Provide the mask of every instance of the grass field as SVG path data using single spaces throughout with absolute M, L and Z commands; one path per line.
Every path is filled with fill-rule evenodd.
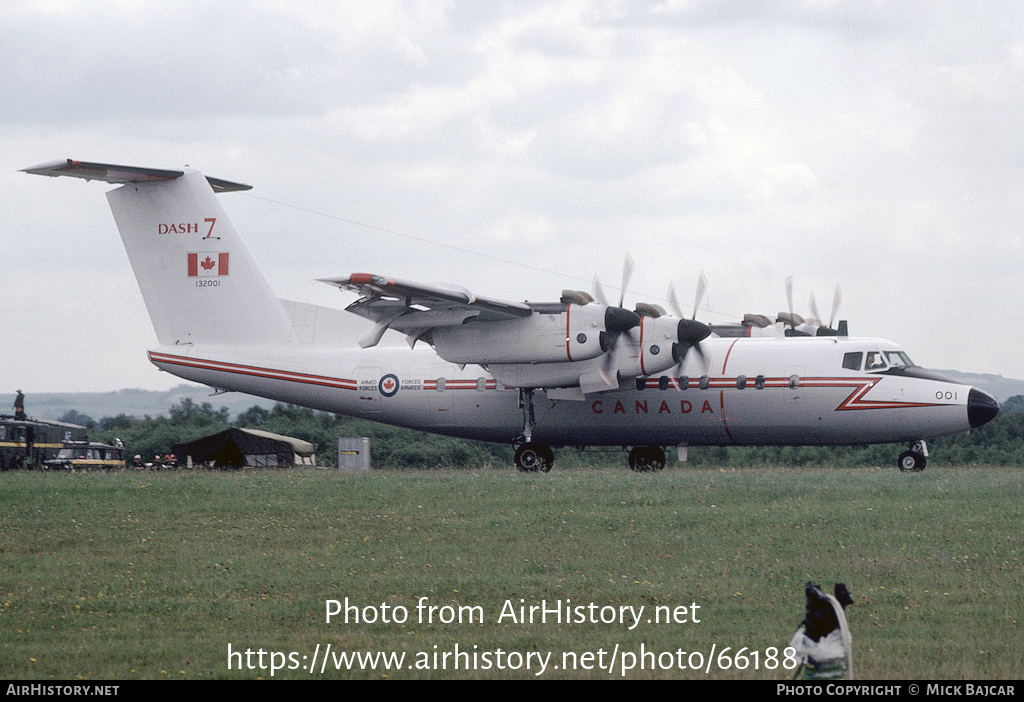
M 788 679 L 781 652 L 802 618 L 804 582 L 848 584 L 856 603 L 849 610 L 858 679 L 1016 679 L 1024 669 L 1022 533 L 1024 470 L 933 467 L 912 476 L 890 469 L 754 469 L 734 471 L 675 469 L 656 474 L 586 468 L 531 475 L 505 470 L 342 473 L 313 469 L 277 472 L 101 474 L 3 473 L 0 480 L 0 679 L 430 678 L 620 678 L 629 653 L 637 655 L 627 677 Z M 519 609 L 542 603 L 584 607 L 587 621 L 519 622 Z M 406 653 L 400 669 L 357 662 L 337 671 L 335 655 L 350 651 Z M 642 607 L 640 623 L 618 621 L 619 607 Z M 329 600 L 354 606 L 327 622 Z M 611 671 L 596 668 L 613 660 L 619 664 Z M 657 623 L 655 611 L 676 621 Z

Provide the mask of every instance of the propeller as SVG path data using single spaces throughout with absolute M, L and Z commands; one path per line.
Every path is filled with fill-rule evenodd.
M 641 314 L 623 308 L 625 294 L 635 266 L 632 258 L 627 251 L 624 259 L 621 292 L 618 306 L 609 305 L 596 273 L 594 277 L 592 298 L 605 307 L 605 330 L 601 334 L 601 347 L 606 351 L 601 361 L 600 372 L 609 389 L 618 385 L 616 358 L 622 335 L 641 323 Z
M 635 313 L 623 308 L 625 293 L 635 269 L 633 258 L 627 253 L 624 261 L 621 293 L 618 306 L 608 306 L 597 275 L 594 280 L 594 298 L 606 306 L 605 326 L 606 331 L 602 333 L 602 347 L 606 352 L 602 357 L 599 370 L 602 380 L 609 388 L 617 385 L 620 353 L 626 353 L 628 358 L 635 355 L 640 339 L 635 337 L 631 330 L 642 322 L 641 317 L 646 316 L 659 321 L 653 322 L 657 334 L 676 337 L 672 345 L 671 359 L 676 364 L 677 374 L 681 373 L 685 358 L 691 349 L 695 350 L 703 367 L 707 369 L 707 361 L 699 343 L 712 333 L 711 329 L 695 319 L 706 290 L 706 278 L 702 273 L 699 279 L 692 318 L 687 318 L 682 312 L 673 287 L 669 287 L 668 299 L 675 319 L 665 316 L 665 310 L 658 306 L 644 303 L 637 304 Z
M 835 320 L 838 309 L 842 301 L 842 295 L 841 290 L 837 284 L 834 292 L 830 319 L 827 326 L 824 326 L 821 318 L 818 313 L 814 298 L 813 291 L 811 297 L 811 306 L 812 312 L 820 325 L 816 333 L 819 336 L 835 336 L 840 333 L 834 327 Z
M 777 319 L 790 327 L 785 332 L 787 336 L 796 335 L 807 335 L 803 332 L 797 331 L 796 327 L 805 323 L 805 319 L 801 316 L 794 313 L 793 308 L 793 281 L 792 276 L 788 276 L 785 281 L 786 294 L 788 307 L 788 312 L 781 312 L 777 315 Z
M 708 361 L 699 344 L 713 332 L 708 326 L 696 321 L 696 313 L 706 292 L 707 282 L 705 275 L 702 271 L 699 276 L 692 318 L 688 319 L 684 316 L 675 293 L 674 285 L 670 283 L 668 293 L 668 301 L 673 314 L 679 318 L 678 335 L 679 343 L 673 346 L 673 357 L 678 362 L 672 374 L 677 375 L 681 373 L 686 354 L 692 349 L 697 352 L 701 364 L 705 371 L 708 367 Z
M 842 300 L 841 288 L 837 285 L 834 291 L 830 320 L 826 327 L 818 309 L 815 294 L 812 290 L 808 303 L 811 316 L 808 320 L 793 312 L 792 299 L 792 276 L 786 278 L 787 301 L 789 306 L 789 314 L 779 313 L 779 319 L 792 327 L 786 331 L 786 335 L 811 335 L 804 331 L 795 329 L 797 326 L 807 323 L 812 323 L 817 328 L 812 332 L 817 336 L 835 336 L 841 333 L 834 328 L 835 319 Z

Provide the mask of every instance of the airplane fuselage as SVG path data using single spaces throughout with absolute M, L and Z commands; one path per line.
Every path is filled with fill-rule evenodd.
M 709 366 L 706 374 L 681 377 L 655 376 L 622 382 L 619 390 L 590 394 L 577 399 L 551 399 L 541 392 L 536 395 L 533 440 L 557 446 L 708 445 L 838 445 L 918 441 L 968 430 L 979 421 L 970 410 L 973 388 L 914 369 L 894 366 L 876 370 L 844 368 L 853 355 L 900 351 L 892 342 L 863 338 L 825 337 L 784 339 L 712 338 L 704 343 Z M 519 390 L 501 385 L 482 366 L 459 366 L 442 361 L 428 348 L 379 347 L 371 349 L 341 349 L 315 345 L 224 347 L 195 345 L 151 348 L 151 362 L 167 371 L 197 383 L 384 423 L 477 440 L 510 443 L 523 433 Z

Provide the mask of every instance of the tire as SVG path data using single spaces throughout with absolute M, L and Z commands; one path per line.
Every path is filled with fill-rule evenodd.
M 520 472 L 550 472 L 554 458 L 552 448 L 544 443 L 528 442 L 519 447 L 516 451 L 514 460 L 517 468 Z
M 926 466 L 926 459 L 922 454 L 912 451 L 904 451 L 899 457 L 897 464 L 900 470 L 904 472 L 920 472 L 924 470 Z
M 665 463 L 665 455 L 663 450 L 659 447 L 641 446 L 643 447 L 635 447 L 630 451 L 629 458 L 629 464 L 631 469 L 637 472 L 651 472 L 663 470 Z

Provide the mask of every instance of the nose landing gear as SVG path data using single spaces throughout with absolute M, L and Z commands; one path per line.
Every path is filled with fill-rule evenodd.
M 924 470 L 926 466 L 927 448 L 925 441 L 922 440 L 912 444 L 908 450 L 900 454 L 897 463 L 898 468 L 904 472 L 920 472 Z

